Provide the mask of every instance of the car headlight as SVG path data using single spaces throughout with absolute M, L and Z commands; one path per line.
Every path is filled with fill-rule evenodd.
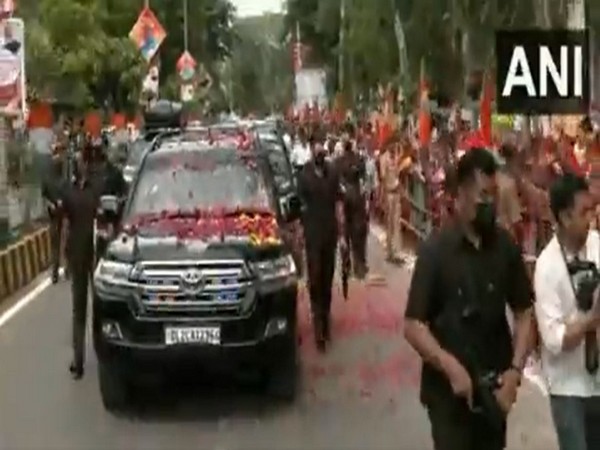
M 262 280 L 270 280 L 288 277 L 296 275 L 297 271 L 294 261 L 291 255 L 286 255 L 279 258 L 261 261 L 252 264 L 252 269 Z
M 101 259 L 98 264 L 94 274 L 94 280 L 97 281 L 109 284 L 128 284 L 128 280 L 130 276 L 133 266 L 127 263 L 112 261 Z

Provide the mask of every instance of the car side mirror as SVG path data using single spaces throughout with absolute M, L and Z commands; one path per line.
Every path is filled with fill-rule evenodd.
M 118 215 L 120 208 L 120 204 L 119 200 L 117 196 L 109 195 L 104 195 L 100 197 L 100 210 L 105 214 Z

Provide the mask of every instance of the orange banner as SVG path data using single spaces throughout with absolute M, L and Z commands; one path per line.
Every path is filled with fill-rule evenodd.
M 52 128 L 54 123 L 53 113 L 51 106 L 47 103 L 41 102 L 37 103 L 37 102 L 30 105 L 30 110 L 28 120 L 28 126 L 30 129 L 35 128 Z
M 127 122 L 126 116 L 124 114 L 120 113 L 114 113 L 112 116 L 111 123 L 117 130 L 121 130 L 126 128 Z
M 97 138 L 101 136 L 102 124 L 102 120 L 99 111 L 92 111 L 87 113 L 84 120 L 84 128 L 85 132 L 90 134 L 92 138 Z

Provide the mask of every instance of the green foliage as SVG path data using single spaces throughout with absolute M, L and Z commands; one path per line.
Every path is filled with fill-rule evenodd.
M 143 0 L 23 0 L 19 3 L 20 13 L 26 21 L 26 56 L 28 79 L 31 90 L 41 96 L 55 98 L 78 108 L 105 107 L 124 111 L 133 109 L 138 102 L 142 79 L 147 71 L 147 66 L 128 36 L 143 6 Z M 189 40 L 189 52 L 201 63 L 209 68 L 229 55 L 232 42 L 230 25 L 233 15 L 233 8 L 230 2 L 225 0 L 188 0 Z M 184 50 L 183 13 L 183 0 L 153 0 L 151 7 L 168 34 L 160 49 L 161 71 L 161 81 L 174 80 L 177 60 Z
M 341 0 L 288 0 L 285 27 L 282 36 L 294 35 L 295 25 L 300 24 L 301 40 L 313 49 L 309 64 L 322 66 L 338 71 L 338 57 L 341 51 L 344 55 L 344 77 L 355 99 L 359 95 L 369 95 L 379 82 L 384 84 L 389 81 L 412 80 L 411 84 L 403 87 L 415 93 L 422 59 L 426 64 L 428 81 L 432 89 L 456 98 L 462 95 L 464 74 L 475 68 L 490 68 L 493 61 L 494 31 L 499 28 L 527 28 L 537 25 L 540 13 L 540 2 L 548 1 L 552 19 L 566 15 L 558 9 L 560 2 L 549 0 L 371 0 L 367 2 L 360 0 L 345 0 L 344 42 L 340 43 L 340 10 Z M 399 74 L 399 52 L 394 31 L 394 17 L 397 11 L 405 34 L 409 64 L 409 74 Z
M 283 27 L 283 16 L 275 14 L 258 17 L 254 17 L 238 20 L 234 25 L 234 33 L 236 37 L 231 58 L 225 66 L 224 76 L 222 82 L 222 90 L 226 92 L 234 107 L 244 112 L 263 112 L 267 113 L 273 110 L 284 110 L 289 103 L 292 91 L 291 59 L 289 46 L 279 41 Z

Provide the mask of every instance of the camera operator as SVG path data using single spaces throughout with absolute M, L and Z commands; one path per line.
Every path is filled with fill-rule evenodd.
M 429 237 L 419 252 L 409 292 L 406 314 L 405 337 L 423 359 L 421 383 L 421 400 L 428 412 L 435 450 L 499 450 L 505 448 L 506 417 L 515 401 L 523 367 L 531 346 L 533 320 L 531 287 L 520 251 L 506 230 L 497 225 L 495 202 L 497 165 L 493 155 L 485 149 L 472 149 L 459 160 L 455 173 L 457 186 L 456 220 L 445 224 L 439 232 Z M 514 338 L 511 333 L 506 314 L 507 304 L 515 315 Z
M 600 262 L 600 239 L 598 233 L 590 229 L 594 205 L 586 179 L 568 172 L 555 181 L 550 190 L 550 206 L 557 223 L 556 234 L 540 254 L 535 267 L 534 286 L 536 297 L 535 309 L 542 343 L 541 354 L 543 371 L 549 389 L 551 410 L 561 450 L 590 450 L 600 448 L 600 378 L 597 367 L 598 349 L 597 331 L 600 326 L 600 303 L 597 289 L 599 278 L 597 268 Z

